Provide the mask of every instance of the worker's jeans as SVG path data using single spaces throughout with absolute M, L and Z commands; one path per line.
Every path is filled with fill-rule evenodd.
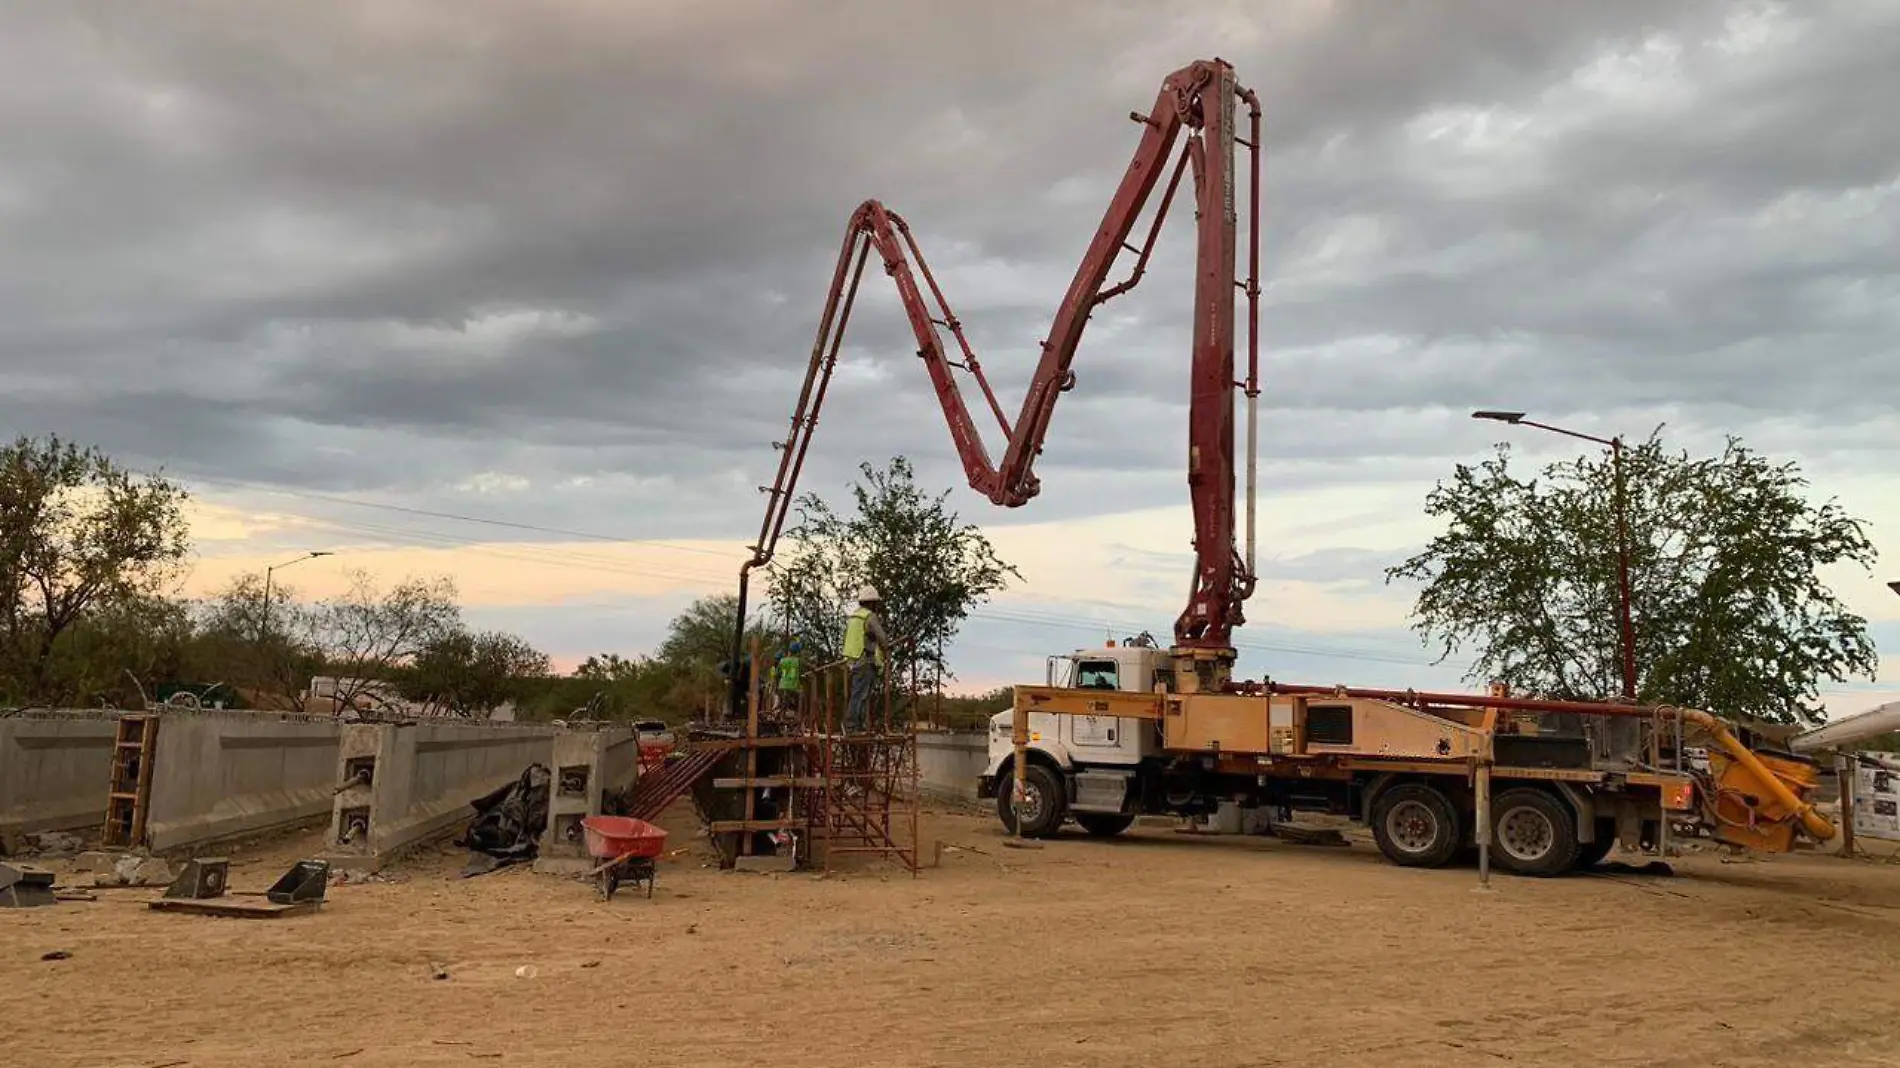
M 860 733 L 867 730 L 869 713 L 879 674 L 877 665 L 871 656 L 865 655 L 853 664 L 850 671 L 850 689 L 844 725 L 846 733 Z

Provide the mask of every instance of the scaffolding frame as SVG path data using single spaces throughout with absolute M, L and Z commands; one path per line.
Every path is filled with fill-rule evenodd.
M 714 790 L 742 790 L 739 819 L 707 819 L 712 835 L 738 833 L 730 864 L 759 854 L 755 836 L 761 833 L 792 833 L 791 855 L 794 866 L 833 871 L 837 858 L 864 854 L 894 861 L 915 876 L 921 868 L 918 846 L 920 794 L 916 753 L 916 716 L 897 717 L 894 680 L 884 679 L 867 724 L 856 730 L 844 722 L 849 699 L 850 665 L 843 661 L 825 665 L 805 678 L 796 712 L 765 704 L 767 673 L 756 637 L 748 650 L 750 682 L 745 688 L 744 732 L 736 738 L 694 744 L 696 748 L 714 748 L 742 753 L 741 774 L 713 779 Z M 760 758 L 769 751 L 778 750 L 777 767 L 760 774 Z M 763 815 L 758 808 L 765 792 L 772 793 L 775 811 Z

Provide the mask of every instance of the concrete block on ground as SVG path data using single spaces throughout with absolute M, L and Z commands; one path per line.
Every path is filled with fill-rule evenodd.
M 534 870 L 542 873 L 571 874 L 591 867 L 579 821 L 586 816 L 602 814 L 609 795 L 626 795 L 638 778 L 640 744 L 633 728 L 607 725 L 597 729 L 566 728 L 553 733 L 546 763 L 552 773 L 548 825 L 539 844 Z
M 112 749 L 119 712 L 94 710 L 19 711 L 0 719 L 0 855 L 18 854 L 25 836 L 45 831 L 97 828 L 104 818 Z
M 92 885 L 96 887 L 132 887 L 165 886 L 172 882 L 174 874 L 167 862 L 160 858 L 129 853 L 117 854 L 90 852 L 82 855 L 74 869 L 81 871 L 89 871 L 92 875 Z
M 375 869 L 401 851 L 463 827 L 473 816 L 469 803 L 512 782 L 531 764 L 548 765 L 552 727 L 424 721 L 393 724 L 344 724 L 331 776 L 332 812 L 325 857 L 336 869 Z
M 178 850 L 322 819 L 330 811 L 341 725 L 332 718 L 257 712 L 167 712 L 159 722 L 151 770 L 151 791 L 146 826 L 148 846 L 155 851 Z

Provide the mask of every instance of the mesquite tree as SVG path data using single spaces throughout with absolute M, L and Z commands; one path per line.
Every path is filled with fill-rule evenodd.
M 1774 463 L 1730 437 L 1719 456 L 1699 457 L 1664 450 L 1659 431 L 1624 452 L 1639 699 L 1788 722 L 1817 713 L 1818 682 L 1874 675 L 1877 659 L 1863 618 L 1849 611 L 1821 578 L 1821 569 L 1838 564 L 1871 565 L 1875 554 L 1860 524 L 1831 500 L 1816 504 L 1804 499 L 1805 480 L 1793 463 Z M 1447 655 L 1469 647 L 1476 653 L 1468 680 L 1505 682 L 1518 691 L 1574 700 L 1616 694 L 1620 675 L 1614 471 L 1608 454 L 1591 454 L 1521 479 L 1511 468 L 1509 447 L 1500 444 L 1494 457 L 1476 466 L 1461 465 L 1428 495 L 1424 511 L 1448 525 L 1424 550 L 1386 572 L 1388 578 L 1420 582 L 1413 628 Z

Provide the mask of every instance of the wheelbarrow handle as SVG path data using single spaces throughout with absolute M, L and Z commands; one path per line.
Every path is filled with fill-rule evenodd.
M 639 853 L 637 849 L 625 853 L 600 865 L 586 873 L 590 877 L 600 874 L 634 857 Z

